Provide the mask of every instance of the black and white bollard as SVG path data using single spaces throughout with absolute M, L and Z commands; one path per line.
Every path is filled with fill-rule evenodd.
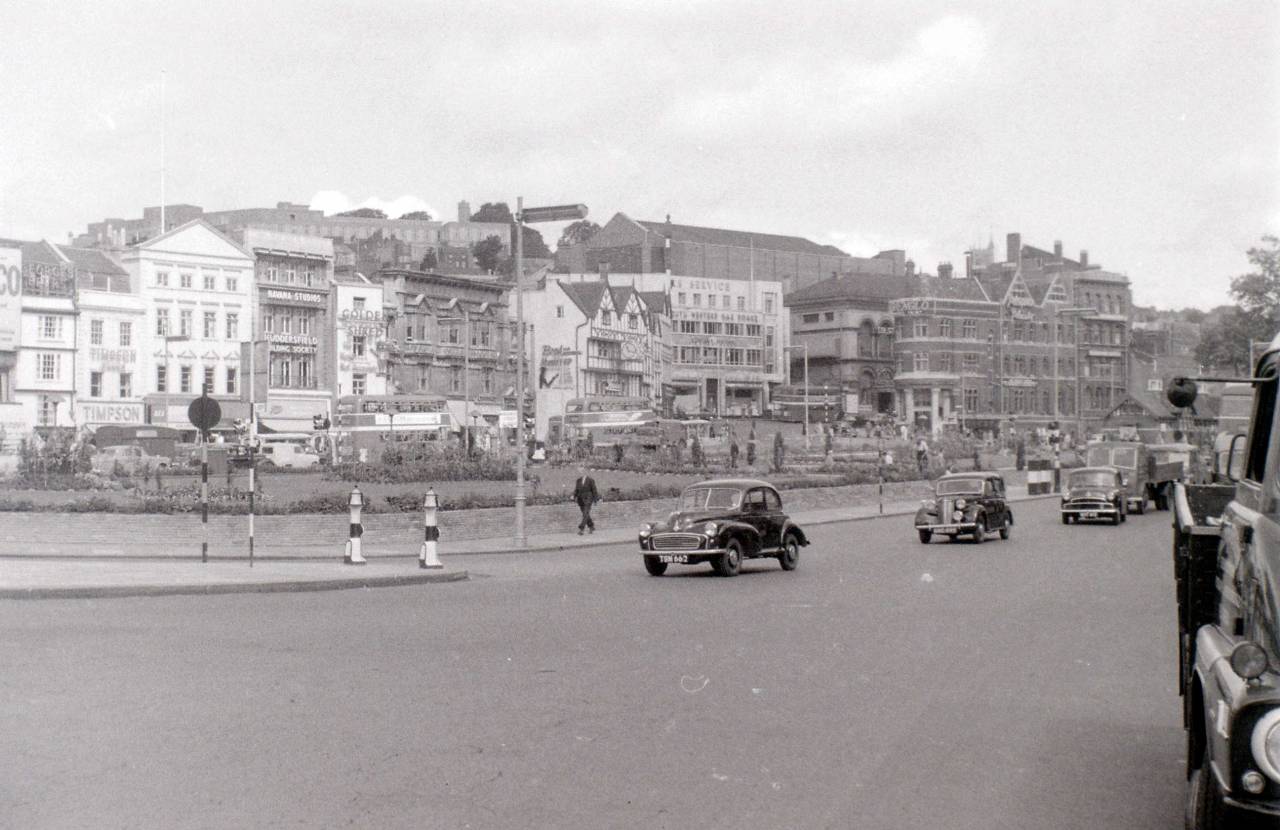
M 424 500 L 424 541 L 421 548 L 419 559 L 419 565 L 421 569 L 439 569 L 443 567 L 438 557 L 437 544 L 439 537 L 437 522 L 438 495 L 429 487 Z
M 363 497 L 357 486 L 354 486 L 349 498 L 350 520 L 350 535 L 346 548 L 344 560 L 346 564 L 361 565 L 368 563 L 361 553 L 361 538 L 363 534 L 361 515 L 363 504 Z

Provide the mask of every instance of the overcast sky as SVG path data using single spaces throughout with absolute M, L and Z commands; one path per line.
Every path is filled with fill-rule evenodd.
M 68 2 L 33 4 L 6 0 L 0 17 L 0 236 L 61 239 L 106 216 L 132 218 L 160 200 L 161 76 L 165 77 L 167 200 L 221 209 L 304 201 L 331 210 L 370 204 L 453 217 L 457 201 L 585 202 L 601 225 L 619 210 L 637 218 L 805 236 L 862 256 L 901 247 L 927 272 L 994 236 L 999 258 L 1009 231 L 1044 249 L 1060 238 L 1070 256 L 1088 248 L 1091 260 L 1131 277 L 1136 302 L 1172 307 L 1226 303 L 1230 277 L 1249 270 L 1244 251 L 1280 229 L 1280 5 L 1272 0 L 1121 2 L 942 3 L 938 2 L 586 3 Z M 543 230 L 552 246 L 559 228 Z

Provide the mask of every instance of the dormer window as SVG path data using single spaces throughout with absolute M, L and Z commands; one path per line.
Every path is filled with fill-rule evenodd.
M 601 325 L 606 326 L 612 326 L 612 315 L 610 311 L 606 310 L 601 310 Z

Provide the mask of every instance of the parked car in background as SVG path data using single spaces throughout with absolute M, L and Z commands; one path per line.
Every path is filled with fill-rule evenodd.
M 149 454 L 142 447 L 135 445 L 121 445 L 101 448 L 92 456 L 91 465 L 93 471 L 101 475 L 111 475 L 118 471 L 127 475 L 150 474 L 157 469 L 164 469 L 170 467 L 170 459 L 163 457 Z
M 974 543 L 982 543 L 990 531 L 998 530 L 1001 539 L 1009 539 L 1014 520 L 1007 501 L 1007 490 L 1002 476 L 994 472 L 967 472 L 944 475 L 935 482 L 935 493 L 932 499 L 925 500 L 916 513 L 914 523 L 920 542 L 927 545 L 935 534 L 948 536 L 952 541 L 961 535 L 969 535 Z
M 262 469 L 280 468 L 285 469 L 304 469 L 316 466 L 320 463 L 320 456 L 307 447 L 291 442 L 272 442 L 263 444 L 258 455 L 257 465 Z
M 1127 508 L 1127 493 L 1123 475 L 1117 468 L 1107 466 L 1077 468 L 1068 471 L 1062 495 L 1061 510 L 1061 520 L 1064 525 L 1075 521 L 1105 519 L 1116 525 L 1126 520 Z
M 664 520 L 643 525 L 639 534 L 639 543 L 646 569 L 652 576 L 662 576 L 670 564 L 691 564 L 710 563 L 718 575 L 736 576 L 745 558 L 777 558 L 783 570 L 792 571 L 798 566 L 799 548 L 808 544 L 807 535 L 784 513 L 778 490 L 767 482 L 753 479 L 720 479 L 700 482 L 684 489 L 678 508 Z

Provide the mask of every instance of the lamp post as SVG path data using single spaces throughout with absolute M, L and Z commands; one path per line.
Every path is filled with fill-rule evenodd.
M 804 415 L 803 430 L 806 453 L 810 448 L 809 421 L 809 376 L 808 343 L 783 347 L 783 352 L 798 350 L 803 350 L 803 371 L 804 393 L 803 399 Z
M 526 454 L 524 428 L 525 370 L 525 337 L 523 303 L 524 278 L 523 269 L 523 227 L 525 223 L 572 221 L 585 218 L 588 213 L 587 207 L 581 204 L 541 207 L 524 209 L 522 196 L 517 198 L 515 218 L 516 242 L 516 254 L 514 271 L 517 313 L 516 335 L 518 348 L 517 367 L 516 438 L 517 443 L 515 509 L 516 527 L 515 544 L 517 548 L 527 547 L 527 539 L 524 510 L 525 504 L 525 470 Z

